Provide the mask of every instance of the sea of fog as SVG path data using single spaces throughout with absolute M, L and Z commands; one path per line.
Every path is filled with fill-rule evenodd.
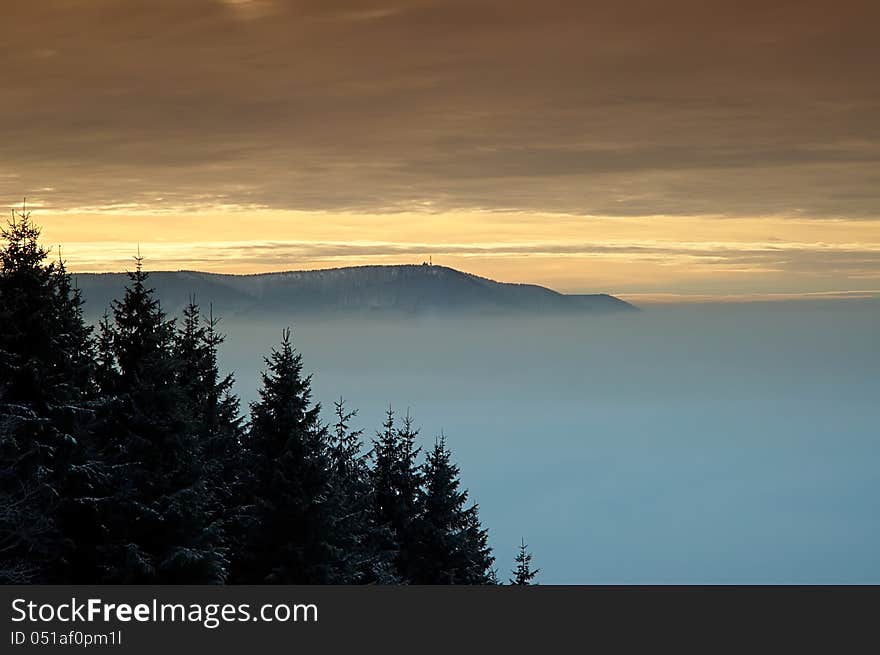
M 461 467 L 464 484 L 480 504 L 482 520 L 490 529 L 500 575 L 507 577 L 521 536 L 528 542 L 545 583 L 880 583 L 880 303 L 864 301 L 810 303 L 650 306 L 641 312 L 597 317 L 540 317 L 525 319 L 428 318 L 393 321 L 343 319 L 311 322 L 295 315 L 258 321 L 232 316 L 221 323 L 228 336 L 221 363 L 236 374 L 239 393 L 246 402 L 255 397 L 262 356 L 289 322 L 316 394 L 326 411 L 340 395 L 360 410 L 358 425 L 373 434 L 390 402 L 400 413 L 410 408 L 427 446 L 442 429 Z

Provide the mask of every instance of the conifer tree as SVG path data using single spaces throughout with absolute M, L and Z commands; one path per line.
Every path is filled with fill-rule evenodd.
M 59 572 L 54 583 L 88 582 L 95 569 L 95 544 L 101 536 L 100 507 L 96 501 L 108 476 L 109 471 L 98 445 L 95 432 L 97 428 L 96 414 L 101 402 L 96 377 L 95 353 L 91 326 L 86 325 L 83 314 L 84 300 L 79 289 L 72 284 L 72 277 L 67 271 L 60 250 L 54 273 L 56 289 L 56 321 L 59 337 L 56 347 L 63 353 L 64 391 L 67 402 L 61 410 L 54 413 L 54 424 L 72 438 L 68 448 L 59 451 L 56 458 L 61 465 L 57 467 L 63 474 L 59 480 L 58 524 L 69 552 L 64 564 L 66 569 Z M 62 453 L 67 459 L 61 462 Z
M 363 430 L 359 429 L 355 430 L 351 426 L 351 422 L 357 415 L 357 410 L 349 411 L 346 407 L 344 399 L 340 399 L 334 402 L 334 413 L 335 421 L 330 432 L 329 449 L 331 469 L 335 477 L 340 480 L 355 482 L 362 479 L 367 470 L 362 451 L 362 440 Z
M 337 582 L 349 584 L 373 583 L 388 584 L 400 582 L 393 563 L 394 551 L 383 549 L 382 544 L 391 542 L 387 528 L 377 525 L 372 512 L 373 494 L 367 457 L 363 452 L 362 431 L 353 429 L 350 424 L 357 414 L 357 410 L 348 411 L 342 398 L 334 403 L 335 421 L 329 434 L 329 449 L 331 480 L 333 533 L 339 536 L 337 543 Z
M 280 348 L 274 350 L 265 361 L 267 368 L 263 373 L 259 399 L 251 405 L 251 428 L 247 442 L 248 452 L 250 519 L 247 542 L 237 581 L 250 583 L 315 584 L 334 582 L 338 554 L 329 513 L 331 486 L 326 428 L 319 420 L 320 406 L 311 402 L 311 378 L 302 374 L 302 357 L 292 346 L 289 329 L 284 331 Z
M 335 557 L 340 582 L 355 583 L 361 582 L 369 568 L 367 547 L 369 539 L 369 513 L 370 491 L 367 468 L 362 451 L 361 437 L 364 431 L 351 428 L 351 421 L 358 414 L 356 410 L 348 411 L 341 397 L 334 405 L 335 421 L 329 434 L 328 447 L 333 532 L 341 537 Z
M 514 577 L 509 580 L 511 585 L 523 586 L 536 584 L 533 579 L 540 573 L 540 569 L 532 569 L 531 564 L 533 556 L 527 549 L 529 549 L 522 538 L 518 554 L 515 560 L 516 566 L 512 572 Z
M 195 419 L 185 391 L 178 383 L 182 364 L 174 349 L 174 322 L 166 317 L 147 282 L 148 277 L 139 255 L 122 300 L 113 301 L 111 326 L 113 396 L 109 398 L 103 417 L 104 447 L 113 465 L 112 493 L 104 505 L 104 522 L 108 532 L 101 547 L 103 578 L 109 582 L 140 583 L 221 583 L 227 575 L 222 530 L 212 518 L 210 481 Z
M 231 449 L 238 453 L 241 449 L 242 425 L 243 419 L 240 412 L 240 401 L 233 392 L 234 378 L 233 374 L 221 375 L 218 363 L 218 350 L 226 338 L 216 330 L 220 320 L 213 316 L 213 308 L 210 308 L 209 315 L 206 323 L 203 341 L 206 354 L 205 381 L 207 387 L 205 421 L 209 429 L 215 432 L 215 437 L 210 445 L 209 454 L 228 456 Z
M 176 382 L 186 398 L 188 411 L 204 461 L 206 481 L 212 520 L 222 525 L 227 553 L 231 566 L 238 557 L 242 546 L 240 502 L 239 503 L 242 437 L 243 431 L 238 398 L 232 393 L 233 375 L 221 376 L 218 364 L 218 349 L 224 338 L 217 330 L 218 321 L 211 310 L 207 318 L 203 318 L 198 305 L 192 297 L 183 310 L 183 319 L 175 337 L 174 351 L 177 362 Z
M 30 219 L 30 213 L 24 207 L 21 212 L 13 212 L 13 217 L 1 234 L 6 243 L 0 254 L 0 321 L 3 327 L 0 338 L 0 363 L 4 370 L 3 386 L 6 400 L 10 402 L 21 401 L 35 405 L 66 403 L 79 398 L 88 375 L 78 368 L 88 357 L 88 330 L 82 320 L 80 294 L 71 290 L 70 277 L 61 265 L 48 261 L 49 250 L 39 244 L 40 230 Z
M 418 494 L 422 479 L 420 468 L 416 462 L 420 450 L 415 443 L 418 433 L 408 412 L 401 427 L 396 427 L 394 411 L 389 407 L 381 431 L 377 432 L 371 453 L 372 460 L 373 514 L 376 525 L 384 529 L 387 539 L 379 545 L 380 550 L 387 553 L 394 552 L 394 560 L 398 576 L 406 581 L 411 575 L 411 554 L 415 538 L 414 527 L 417 511 Z
M 207 388 L 204 384 L 209 364 L 208 359 L 209 355 L 205 346 L 205 329 L 202 324 L 199 306 L 195 303 L 195 299 L 191 296 L 183 311 L 182 321 L 176 332 L 173 347 L 178 364 L 176 368 L 176 382 L 188 398 L 194 412 L 203 412 L 206 405 Z
M 205 389 L 204 406 L 200 416 L 207 430 L 206 451 L 208 458 L 217 463 L 224 487 L 223 494 L 227 497 L 223 502 L 231 501 L 237 490 L 240 480 L 239 475 L 244 431 L 239 398 L 233 393 L 234 377 L 231 373 L 224 375 L 220 372 L 218 361 L 219 348 L 225 340 L 225 336 L 218 331 L 219 319 L 214 316 L 213 307 L 209 307 L 209 314 L 205 322 L 202 340 L 204 353 L 203 382 Z M 227 504 L 232 509 L 232 502 Z
M 184 309 L 182 323 L 177 332 L 174 342 L 174 355 L 177 361 L 176 383 L 187 398 L 190 414 L 197 422 L 201 440 L 205 448 L 207 457 L 212 460 L 222 460 L 241 447 L 241 418 L 238 399 L 233 392 L 234 379 L 231 374 L 222 377 L 218 363 L 218 350 L 225 337 L 216 330 L 219 320 L 214 317 L 212 309 L 207 318 L 203 318 L 199 307 L 192 298 Z
M 59 358 L 62 370 L 56 372 L 66 386 L 65 394 L 68 399 L 77 401 L 95 398 L 94 376 L 95 354 L 92 339 L 92 328 L 85 323 L 83 312 L 84 300 L 78 287 L 74 287 L 72 276 L 68 273 L 59 248 L 58 259 L 54 269 L 55 321 L 58 334 L 56 346 L 65 355 Z
M 39 243 L 40 232 L 24 205 L 1 232 L 4 244 L 0 251 L 0 552 L 4 556 L 0 568 L 0 582 L 62 582 L 68 579 L 73 545 L 65 530 L 64 515 L 78 499 L 74 493 L 78 487 L 89 485 L 81 479 L 91 470 L 83 456 L 92 415 L 83 404 L 90 387 L 90 353 L 89 330 L 82 320 L 81 297 L 73 287 L 62 262 L 48 262 L 48 250 Z
M 412 573 L 413 582 L 419 584 L 489 584 L 493 579 L 492 564 L 495 560 L 487 544 L 488 535 L 479 522 L 477 504 L 467 506 L 468 492 L 460 489 L 459 468 L 453 461 L 442 434 L 428 454 L 423 470 L 424 485 L 419 500 L 418 538 L 414 546 Z

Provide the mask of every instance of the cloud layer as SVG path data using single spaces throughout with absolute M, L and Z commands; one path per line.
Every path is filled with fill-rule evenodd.
M 8 28 L 0 45 L 0 196 L 11 199 L 27 192 L 54 209 L 116 206 L 176 211 L 225 205 L 350 212 L 448 211 L 456 209 L 521 210 L 614 216 L 688 215 L 880 218 L 880 85 L 876 84 L 878 3 L 842 0 L 829 12 L 826 0 L 669 1 L 493 0 L 66 0 L 50 3 L 6 0 L 0 12 Z

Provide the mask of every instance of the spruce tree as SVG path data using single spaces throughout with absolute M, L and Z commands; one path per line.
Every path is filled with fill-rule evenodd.
M 533 579 L 540 573 L 540 569 L 532 569 L 531 564 L 533 556 L 527 549 L 528 547 L 522 538 L 518 554 L 515 560 L 516 566 L 512 572 L 514 577 L 509 580 L 511 585 L 523 586 L 536 584 Z
M 415 539 L 414 526 L 417 514 L 418 495 L 422 477 L 417 461 L 420 450 L 415 443 L 418 433 L 408 412 L 401 427 L 396 427 L 394 411 L 389 407 L 381 431 L 377 432 L 371 453 L 372 460 L 373 514 L 375 524 L 384 531 L 386 538 L 378 544 L 380 551 L 393 554 L 397 575 L 404 581 L 411 577 L 412 559 L 411 555 Z
M 48 261 L 49 251 L 39 243 L 40 229 L 30 219 L 30 211 L 13 212 L 13 218 L 1 232 L 6 245 L 0 251 L 0 363 L 4 371 L 3 386 L 4 397 L 9 402 L 21 402 L 43 406 L 72 402 L 81 398 L 83 390 L 88 384 L 88 366 L 84 364 L 90 360 L 89 330 L 83 323 L 81 310 L 82 300 L 78 291 L 72 289 L 69 276 L 61 263 Z
M 218 350 L 226 338 L 217 329 L 220 320 L 213 315 L 213 307 L 209 307 L 209 313 L 204 325 L 204 334 L 202 338 L 204 356 L 203 377 L 202 383 L 205 389 L 203 405 L 199 415 L 203 428 L 203 441 L 207 460 L 212 463 L 212 474 L 215 486 L 216 511 L 222 516 L 225 523 L 231 558 L 237 557 L 242 545 L 242 504 L 239 498 L 243 483 L 242 472 L 244 431 L 239 398 L 233 393 L 234 377 L 231 373 L 224 375 L 220 372 L 218 361 Z
M 104 523 L 108 532 L 100 549 L 104 581 L 120 583 L 222 583 L 226 577 L 226 563 L 221 526 L 212 518 L 210 478 L 196 421 L 185 389 L 179 383 L 183 363 L 175 352 L 174 321 L 166 318 L 152 289 L 147 286 L 148 273 L 144 272 L 139 255 L 122 300 L 112 302 L 113 324 L 102 331 L 101 343 L 109 336 L 112 347 L 112 394 L 103 413 L 103 446 L 113 465 L 114 476 L 110 481 L 111 493 L 104 504 Z
M 242 428 L 243 419 L 240 412 L 240 403 L 238 398 L 233 392 L 234 378 L 232 374 L 222 375 L 219 370 L 218 359 L 219 346 L 225 341 L 225 336 L 216 331 L 220 320 L 213 316 L 213 308 L 210 308 L 209 314 L 205 327 L 203 342 L 206 354 L 205 361 L 204 378 L 207 389 L 204 418 L 208 428 L 214 433 L 214 438 L 209 445 L 209 455 L 226 457 L 230 456 L 230 451 L 237 453 L 241 450 Z
M 56 318 L 59 335 L 58 347 L 65 355 L 63 359 L 66 403 L 60 412 L 54 412 L 55 424 L 75 439 L 69 448 L 63 449 L 68 457 L 61 468 L 63 475 L 59 480 L 58 523 L 69 551 L 65 570 L 55 579 L 56 583 L 89 582 L 95 570 L 95 545 L 101 537 L 100 508 L 98 499 L 109 472 L 95 434 L 98 426 L 96 418 L 101 402 L 96 377 L 95 353 L 91 326 L 86 325 L 83 314 L 84 300 L 79 289 L 71 283 L 75 280 L 67 271 L 60 250 L 54 273 L 56 288 Z
M 199 307 L 192 298 L 184 309 L 182 323 L 176 334 L 174 342 L 174 355 L 177 361 L 175 382 L 186 397 L 190 414 L 197 423 L 197 428 L 208 459 L 220 463 L 241 449 L 242 419 L 238 399 L 233 392 L 234 379 L 232 375 L 221 375 L 218 363 L 218 350 L 225 337 L 217 331 L 218 319 L 214 318 L 212 309 L 207 319 L 202 317 Z
M 118 373 L 115 359 L 114 346 L 114 332 L 107 309 L 98 324 L 98 333 L 95 345 L 94 379 L 96 390 L 99 395 L 111 395 L 116 388 L 116 381 Z
M 95 357 L 92 328 L 85 323 L 83 308 L 85 302 L 78 287 L 74 286 L 75 278 L 68 273 L 59 248 L 58 259 L 54 269 L 55 318 L 57 333 L 57 348 L 65 354 L 60 359 L 59 383 L 66 385 L 64 393 L 67 398 L 74 401 L 95 398 L 97 390 L 94 385 Z
M 329 435 L 329 449 L 331 480 L 331 513 L 334 534 L 340 536 L 337 541 L 336 570 L 338 582 L 349 584 L 374 583 L 387 584 L 400 582 L 393 563 L 394 550 L 382 549 L 382 544 L 391 542 L 387 529 L 375 523 L 372 511 L 373 495 L 367 457 L 363 452 L 362 431 L 353 429 L 350 424 L 357 414 L 357 410 L 348 411 L 342 398 L 333 403 L 335 420 Z
M 423 471 L 424 485 L 419 498 L 418 538 L 414 545 L 412 572 L 413 582 L 419 584 L 489 584 L 493 579 L 492 565 L 494 558 L 487 544 L 488 533 L 480 524 L 477 504 L 467 506 L 468 492 L 460 488 L 459 467 L 453 463 L 445 439 L 442 435 L 427 456 Z
M 204 461 L 206 482 L 211 520 L 223 527 L 224 542 L 231 567 L 242 549 L 242 520 L 239 503 L 242 439 L 243 431 L 238 399 L 232 391 L 234 380 L 232 374 L 221 376 L 218 363 L 218 349 L 225 339 L 217 330 L 219 320 L 214 317 L 212 307 L 207 318 L 202 317 L 200 307 L 191 297 L 183 312 L 183 320 L 176 333 L 174 351 L 177 362 L 176 383 L 186 398 L 187 408 Z
M 40 232 L 24 205 L 1 232 L 5 243 L 0 250 L 0 554 L 0 582 L 63 582 L 69 579 L 74 545 L 65 520 L 81 491 L 88 496 L 92 467 L 87 460 L 87 441 L 92 415 L 84 403 L 90 391 L 90 334 L 82 319 L 82 300 L 62 262 L 48 262 L 48 250 L 39 243 Z
M 267 359 L 258 400 L 251 405 L 251 428 L 247 441 L 249 478 L 247 495 L 250 505 L 246 549 L 237 576 L 239 583 L 320 584 L 334 582 L 338 556 L 330 513 L 332 492 L 326 428 L 319 420 L 320 406 L 311 402 L 311 377 L 303 375 L 302 356 L 293 349 L 289 329 L 284 331 L 280 348 L 273 350 Z
M 360 583 L 368 569 L 369 513 L 370 490 L 367 469 L 362 452 L 361 438 L 363 431 L 352 429 L 351 422 L 358 412 L 346 410 L 344 401 L 341 397 L 334 405 L 335 421 L 328 435 L 328 449 L 330 477 L 330 501 L 334 533 L 341 536 L 334 556 L 340 583 Z

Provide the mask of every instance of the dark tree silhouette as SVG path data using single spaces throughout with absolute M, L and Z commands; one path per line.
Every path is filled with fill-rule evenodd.
M 148 275 L 143 269 L 140 255 L 122 300 L 113 302 L 113 325 L 108 327 L 115 369 L 107 372 L 112 382 L 112 395 L 107 400 L 102 423 L 103 447 L 113 467 L 112 490 L 103 506 L 107 535 L 100 549 L 102 575 L 107 582 L 143 583 L 221 583 L 227 577 L 222 530 L 211 514 L 210 478 L 199 433 L 199 425 L 185 387 L 180 385 L 182 362 L 175 353 L 174 322 L 166 317 L 147 282 Z
M 467 505 L 468 492 L 460 488 L 459 467 L 451 461 L 451 453 L 446 445 L 445 437 L 441 436 L 428 454 L 423 470 L 424 487 L 420 494 L 416 541 L 413 547 L 412 581 L 417 584 L 487 584 L 493 580 L 492 565 L 494 558 L 487 544 L 488 536 L 479 521 L 477 504 Z
M 243 427 L 239 401 L 232 391 L 234 380 L 232 375 L 221 376 L 217 360 L 218 349 L 224 338 L 217 330 L 218 320 L 214 318 L 212 308 L 207 318 L 203 318 L 194 298 L 190 299 L 183 312 L 183 320 L 176 333 L 174 343 L 174 355 L 177 361 L 176 382 L 186 398 L 188 416 L 192 419 L 199 449 L 204 459 L 205 488 L 212 523 L 223 526 L 224 545 L 230 567 L 234 567 L 244 546 L 242 532 L 243 520 L 240 498 L 241 485 Z
M 98 334 L 95 347 L 94 383 L 100 395 L 110 395 L 114 391 L 117 373 L 113 339 L 113 329 L 108 312 L 105 308 L 104 314 L 98 324 Z
M 78 290 L 74 289 L 62 262 L 48 262 L 49 251 L 39 244 L 40 229 L 30 220 L 30 213 L 24 207 L 21 212 L 13 212 L 13 218 L 1 232 L 6 245 L 0 251 L 0 319 L 3 327 L 0 343 L 0 365 L 4 370 L 3 387 L 6 400 L 10 402 L 20 401 L 38 405 L 65 403 L 81 399 L 87 386 L 92 355 L 89 341 L 90 331 L 84 324 L 82 316 L 82 299 Z
M 531 562 L 533 557 L 523 539 L 519 548 L 519 552 L 515 560 L 516 566 L 512 572 L 514 577 L 510 579 L 510 584 L 521 586 L 537 584 L 533 581 L 540 571 L 540 569 L 532 569 Z
M 289 329 L 284 331 L 281 346 L 267 358 L 258 400 L 251 405 L 251 430 L 248 442 L 248 469 L 251 475 L 248 485 L 248 495 L 251 505 L 246 549 L 239 574 L 241 581 L 254 583 L 319 584 L 335 581 L 338 556 L 334 543 L 333 525 L 330 515 L 331 482 L 327 449 L 327 430 L 319 421 L 320 405 L 312 405 L 310 377 L 302 374 L 302 356 L 293 349 Z
M 65 533 L 65 519 L 79 500 L 77 492 L 88 488 L 92 468 L 84 458 L 84 439 L 90 429 L 92 414 L 86 406 L 89 389 L 91 357 L 89 330 L 83 323 L 80 293 L 74 289 L 62 262 L 48 262 L 48 250 L 39 245 L 40 230 L 31 220 L 25 204 L 1 232 L 4 244 L 0 251 L 0 557 L 0 582 L 53 582 L 68 579 L 75 544 Z
M 382 544 L 391 541 L 387 530 L 376 524 L 372 511 L 373 503 L 373 493 L 367 456 L 363 451 L 362 430 L 352 428 L 351 423 L 357 414 L 357 410 L 348 411 L 341 397 L 334 405 L 334 422 L 329 433 L 329 448 L 331 479 L 331 507 L 334 533 L 337 537 L 337 578 L 339 582 L 350 584 L 373 583 L 396 583 L 400 581 L 396 573 L 393 561 L 394 552 L 382 549 Z
M 416 461 L 420 450 L 415 443 L 418 433 L 408 412 L 401 427 L 396 427 L 394 411 L 389 406 L 382 429 L 375 437 L 371 454 L 372 461 L 373 513 L 375 524 L 381 528 L 387 540 L 379 546 L 381 551 L 394 554 L 394 561 L 399 578 L 410 579 L 412 562 L 411 553 L 415 538 L 415 526 L 419 489 L 422 482 L 422 472 Z

